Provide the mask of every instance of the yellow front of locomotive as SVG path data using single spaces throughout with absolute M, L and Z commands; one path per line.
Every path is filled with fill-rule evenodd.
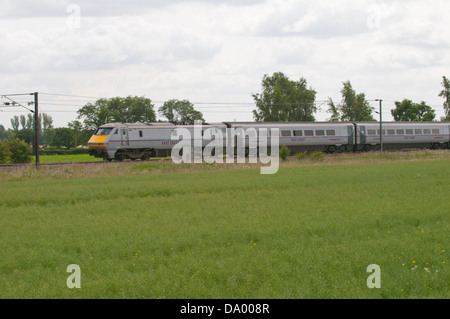
M 107 151 L 109 136 L 110 138 L 111 133 L 115 128 L 109 127 L 100 127 L 93 135 L 88 142 L 89 154 L 97 158 L 109 159 L 108 150 Z

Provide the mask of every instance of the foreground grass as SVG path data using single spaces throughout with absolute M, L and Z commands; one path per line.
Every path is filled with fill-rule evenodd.
M 109 176 L 85 177 L 77 168 L 63 169 L 53 174 L 12 172 L 9 180 L 0 184 L 1 199 L 0 204 L 0 298 L 449 298 L 450 273 L 448 263 L 450 221 L 448 199 L 449 159 L 431 158 L 428 154 L 425 159 L 380 162 L 379 159 L 338 159 L 348 165 L 287 162 L 276 175 L 262 176 L 257 168 L 216 170 L 211 166 L 185 167 L 154 163 L 122 165 L 117 173 L 108 165 Z M 82 271 L 81 289 L 69 290 L 66 285 L 66 266 L 77 263 Z M 376 263 L 381 267 L 382 289 L 368 289 L 366 267 Z

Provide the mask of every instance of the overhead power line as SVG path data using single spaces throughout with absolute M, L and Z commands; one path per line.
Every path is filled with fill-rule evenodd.
M 105 97 L 96 97 L 90 96 L 72 95 L 65 94 L 49 93 L 39 93 L 42 95 L 60 96 L 65 97 L 75 97 L 80 98 L 97 99 L 101 99 Z
M 16 106 L 16 105 L 21 107 L 29 111 L 30 112 L 34 113 L 34 111 L 24 106 L 20 103 L 10 98 L 9 96 L 16 96 L 16 94 L 12 95 L 2 95 L 1 97 L 9 100 L 12 102 L 7 102 L 3 104 L 6 106 L 12 106 L 12 107 Z M 28 105 L 32 105 L 33 103 L 32 101 L 31 104 L 29 103 L 26 104 Z
M 84 106 L 89 103 L 95 103 L 96 100 L 103 99 L 110 99 L 103 97 L 86 95 L 66 94 L 58 93 L 42 92 L 39 100 L 41 112 L 50 113 L 70 113 L 75 114 Z M 245 102 L 195 101 L 191 102 L 196 109 L 206 114 L 211 113 L 235 113 L 250 114 L 253 110 L 257 110 L 256 102 Z M 383 116 L 391 116 L 391 109 L 393 108 L 396 101 L 386 100 L 382 100 L 386 107 L 382 110 Z M 28 111 L 33 111 L 23 105 L 27 105 L 27 102 L 23 101 L 23 96 L 21 100 L 10 101 L 11 105 L 9 105 L 12 109 L 15 107 L 21 107 Z M 314 103 L 318 109 L 318 113 L 328 113 L 324 107 L 329 100 L 315 100 Z M 436 116 L 440 116 L 443 112 L 442 105 L 429 105 L 436 110 Z M 166 101 L 152 100 L 152 102 L 155 106 L 155 111 Z M 1 109 L 0 111 L 6 113 L 17 112 L 17 111 Z M 298 101 L 296 105 L 301 105 L 310 101 Z M 18 97 L 26 94 L 16 94 L 12 95 L 8 95 L 9 97 L 16 96 Z M 375 99 L 368 99 L 369 102 L 375 102 Z M 272 106 L 279 106 L 279 104 L 272 104 Z M 392 107 L 387 107 L 387 105 L 392 106 Z

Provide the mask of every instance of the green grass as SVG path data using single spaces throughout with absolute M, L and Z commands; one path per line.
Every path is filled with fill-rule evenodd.
M 102 161 L 103 159 L 96 158 L 87 154 L 79 154 L 75 155 L 40 155 L 39 157 L 40 163 L 52 163 L 71 162 L 81 162 L 98 161 Z M 33 156 L 33 162 L 35 162 L 35 156 Z
M 60 175 L 43 172 L 46 178 L 39 178 L 31 173 L 0 183 L 0 298 L 310 298 L 449 298 L 450 273 L 448 256 L 450 251 L 449 184 L 449 159 L 369 163 L 296 165 L 292 160 L 275 175 L 260 175 L 258 169 L 216 169 L 208 165 L 194 171 L 180 172 L 168 164 L 138 163 L 122 166 L 123 174 L 97 177 L 68 177 L 63 174 L 77 174 L 65 168 Z M 77 263 L 81 268 L 81 289 L 68 289 L 66 266 Z M 381 289 L 369 289 L 365 283 L 370 274 L 365 270 L 371 263 L 381 266 Z

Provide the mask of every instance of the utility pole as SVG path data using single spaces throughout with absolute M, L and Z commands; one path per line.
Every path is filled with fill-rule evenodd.
M 380 149 L 382 153 L 383 151 L 383 142 L 382 125 L 382 99 L 377 99 L 374 101 L 379 101 L 379 106 L 380 124 Z
M 38 92 L 34 92 L 34 97 L 35 113 L 34 111 L 35 119 L 35 136 L 36 162 L 36 167 L 38 170 L 40 162 L 39 155 L 39 118 L 38 99 Z

